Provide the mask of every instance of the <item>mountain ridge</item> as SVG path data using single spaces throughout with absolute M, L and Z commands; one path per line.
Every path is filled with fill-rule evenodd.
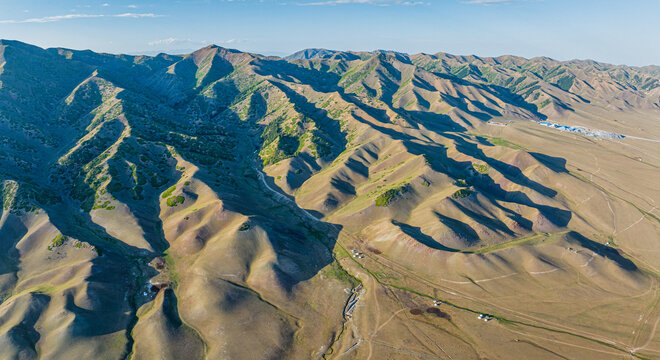
M 388 52 L 401 54 L 409 56 L 418 55 L 434 55 L 432 56 L 446 55 L 458 58 L 492 59 L 509 58 L 517 58 L 525 61 L 540 60 L 548 60 L 552 62 L 563 63 L 587 63 L 603 65 L 610 67 L 626 67 L 634 69 L 647 69 L 654 72 L 660 71 L 660 65 L 656 64 L 638 65 L 617 64 L 593 59 L 585 59 L 577 58 L 566 60 L 559 60 L 545 56 L 524 57 L 519 55 L 507 54 L 495 56 L 465 55 L 459 55 L 447 53 L 442 51 L 431 54 L 425 52 L 413 53 L 409 53 L 392 50 L 352 51 L 346 50 L 335 50 L 323 48 L 307 48 L 299 50 L 291 54 L 283 56 L 263 55 L 256 52 L 247 52 L 229 48 L 214 44 L 210 44 L 196 50 L 186 50 L 188 54 L 195 52 L 208 47 L 215 47 L 243 52 L 266 57 L 280 58 L 287 60 L 308 60 L 318 57 L 331 57 L 332 55 L 344 53 L 346 54 L 365 53 L 369 53 L 373 54 L 381 52 Z M 160 53 L 148 55 L 146 54 L 122 54 L 126 56 L 147 56 L 156 57 L 160 55 L 185 55 L 187 54 L 173 53 L 166 51 L 161 51 Z M 38 47 L 42 49 L 55 49 L 79 51 L 93 51 L 88 49 L 82 50 L 71 49 L 62 47 L 54 47 L 44 48 Z M 0 46 L 3 42 L 13 43 L 28 44 L 18 40 L 4 39 L 0 39 Z
M 131 56 L 35 46 L 4 40 L 0 42 L 0 181 L 3 203 L 0 218 L 0 345 L 11 357 L 60 359 L 83 355 L 107 358 L 209 358 L 385 358 L 397 353 L 472 359 L 505 358 L 521 351 L 531 357 L 545 357 L 550 346 L 565 357 L 587 357 L 596 352 L 612 359 L 630 355 L 648 359 L 658 354 L 655 322 L 659 260 L 654 255 L 659 233 L 657 176 L 660 105 L 660 77 L 655 68 L 614 67 L 586 61 L 561 63 L 545 58 L 485 58 L 391 52 L 339 52 L 314 49 L 287 60 L 210 45 L 185 55 Z M 476 314 L 493 314 L 494 323 L 474 324 Z M 618 321 L 602 326 L 602 308 Z M 569 126 L 593 129 L 592 133 L 571 132 Z M 616 138 L 601 136 L 599 130 L 623 135 Z
M 353 54 L 358 53 L 369 53 L 373 54 L 381 52 L 385 53 L 389 52 L 396 53 L 408 56 L 420 55 L 431 56 L 447 56 L 466 59 L 498 59 L 515 58 L 524 61 L 545 60 L 560 63 L 587 63 L 603 65 L 615 67 L 625 67 L 641 69 L 648 68 L 657 71 L 660 66 L 656 64 L 638 65 L 617 64 L 591 59 L 581 59 L 577 58 L 566 60 L 559 60 L 545 56 L 525 57 L 511 54 L 507 54 L 496 56 L 464 55 L 458 55 L 440 51 L 432 54 L 424 52 L 414 53 L 409 53 L 391 50 L 354 51 L 344 50 L 334 50 L 322 48 L 308 48 L 300 50 L 282 58 L 289 60 L 309 60 L 320 57 L 331 57 L 336 54 L 341 53 Z

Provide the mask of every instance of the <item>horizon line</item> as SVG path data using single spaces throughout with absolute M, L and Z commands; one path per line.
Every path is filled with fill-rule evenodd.
M 582 62 L 593 62 L 604 65 L 619 66 L 634 68 L 660 67 L 660 64 L 633 65 L 623 64 L 617 64 L 588 58 L 582 59 L 578 58 L 574 58 L 566 60 L 561 60 L 544 55 L 529 57 L 511 54 L 505 54 L 494 56 L 487 56 L 472 54 L 456 54 L 440 51 L 433 53 L 421 51 L 422 52 L 411 53 L 403 51 L 383 49 L 363 50 L 338 50 L 320 47 L 309 47 L 294 51 L 285 56 L 271 55 L 266 55 L 267 51 L 248 51 L 219 45 L 212 43 L 196 49 L 181 49 L 181 51 L 191 51 L 186 53 L 179 53 L 167 52 L 176 50 L 147 50 L 131 52 L 130 51 L 117 53 L 100 51 L 96 51 L 91 49 L 77 49 L 60 46 L 56 46 L 44 47 L 19 40 L 0 38 L 0 43 L 4 41 L 16 42 L 32 46 L 37 47 L 43 50 L 54 49 L 58 49 L 74 51 L 90 51 L 98 54 L 136 56 L 142 56 L 155 57 L 160 55 L 185 56 L 206 48 L 214 47 L 241 52 L 264 57 L 275 57 L 286 60 L 286 58 L 301 52 L 308 50 L 322 50 L 331 51 L 337 53 L 354 53 L 352 54 L 362 53 L 391 52 L 408 56 L 419 55 L 432 55 L 443 54 L 458 57 L 474 57 L 482 59 L 495 59 L 505 57 L 511 57 L 520 58 L 528 61 L 545 58 L 555 62 L 568 63 L 577 61 Z M 283 54 L 287 52 L 281 51 L 277 51 Z M 155 55 L 149 55 L 148 53 L 157 54 Z

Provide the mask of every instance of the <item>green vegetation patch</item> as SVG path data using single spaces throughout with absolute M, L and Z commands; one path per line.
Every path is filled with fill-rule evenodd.
M 164 185 L 168 182 L 168 179 L 157 174 L 154 174 L 150 179 L 149 181 L 151 186 L 155 188 L 159 188 Z
M 490 167 L 486 164 L 473 164 L 473 167 L 478 173 L 483 174 L 487 174 L 489 170 Z
M 68 241 L 68 237 L 61 234 L 59 234 L 53 238 L 51 242 L 51 245 L 48 246 L 48 250 L 51 251 L 55 248 L 62 246 Z
M 337 245 L 334 249 L 334 258 L 338 260 L 343 258 L 350 257 L 350 255 L 346 249 L 345 249 L 341 246 Z
M 527 148 L 523 146 L 514 143 L 505 139 L 497 137 L 492 137 L 485 135 L 475 135 L 475 136 L 487 139 L 490 143 L 496 146 L 501 146 L 510 148 L 516 150 L 527 150 Z
M 544 243 L 550 241 L 554 241 L 560 239 L 562 235 L 567 233 L 570 231 L 561 231 L 563 232 L 551 233 L 539 233 L 535 234 L 525 237 L 502 243 L 481 248 L 473 251 L 469 250 L 463 252 L 474 253 L 478 253 L 482 254 L 517 246 L 526 245 L 535 245 L 540 243 Z
M 349 283 L 353 287 L 357 286 L 361 282 L 353 276 L 344 269 L 337 261 L 333 261 L 333 262 L 324 268 L 321 272 L 323 275 L 329 278 L 333 278 L 345 283 Z
M 180 204 L 183 204 L 185 199 L 183 196 L 173 196 L 167 199 L 167 206 L 172 207 L 174 207 Z
M 539 103 L 538 108 L 539 109 L 541 109 L 545 107 L 551 103 L 552 102 L 551 99 L 545 99 Z
M 450 196 L 454 199 L 464 198 L 469 196 L 472 192 L 471 190 L 467 189 L 459 189 Z
M 565 91 L 569 91 L 572 86 L 574 82 L 574 77 L 571 75 L 567 75 L 562 77 L 557 80 L 557 86 L 561 89 Z
M 161 195 L 162 198 L 166 198 L 170 197 L 175 190 L 176 190 L 176 186 L 173 186 L 169 188 Z
M 247 222 L 244 223 L 240 226 L 238 230 L 241 231 L 246 231 L 250 229 L 251 227 L 249 223 Z
M 463 179 L 457 179 L 455 183 L 456 186 L 463 187 L 468 187 L 468 183 Z
M 18 189 L 18 184 L 13 181 L 7 181 L 3 184 L 2 198 L 3 196 L 3 209 L 7 210 L 11 209 L 14 201 L 16 193 Z
M 111 204 L 110 200 L 106 200 L 106 201 L 102 203 L 99 200 L 99 204 L 95 202 L 94 207 L 93 205 L 92 210 L 101 209 L 113 210 L 116 207 L 109 205 Z
M 399 195 L 407 191 L 407 186 L 404 186 L 399 187 L 390 189 L 386 191 L 380 195 L 375 199 L 375 206 L 386 207 Z
M 37 212 L 37 204 L 54 204 L 61 200 L 59 196 L 36 186 L 31 184 L 19 183 L 13 180 L 7 180 L 3 181 L 0 177 L 0 185 L 2 200 L 2 205 L 3 209 L 15 214 L 33 212 Z M 0 160 L 2 154 L 0 151 Z
M 528 149 L 523 146 L 519 145 L 504 139 L 496 137 L 493 137 L 489 139 L 491 143 L 498 146 L 502 146 L 510 148 L 517 150 L 526 150 Z

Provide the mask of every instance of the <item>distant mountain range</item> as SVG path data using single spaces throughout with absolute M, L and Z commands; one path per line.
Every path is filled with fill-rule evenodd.
M 0 183 L 3 204 L 0 225 L 0 359 L 106 358 L 111 359 L 248 359 L 521 358 L 608 358 L 660 356 L 656 325 L 660 205 L 659 174 L 660 66 L 617 66 L 587 60 L 559 61 L 543 58 L 457 56 L 444 53 L 411 55 L 389 51 L 359 52 L 307 49 L 279 59 L 210 45 L 185 55 L 114 55 L 58 48 L 44 49 L 16 41 L 0 40 Z M 579 126 L 582 133 L 557 131 Z

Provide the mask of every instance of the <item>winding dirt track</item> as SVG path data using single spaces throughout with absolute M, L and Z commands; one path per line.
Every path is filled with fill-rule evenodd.
M 501 306 L 484 300 L 475 298 L 469 295 L 463 293 L 459 290 L 455 289 L 450 290 L 441 285 L 428 280 L 410 272 L 401 266 L 385 258 L 378 256 L 379 260 L 378 262 L 396 272 L 401 273 L 426 285 L 444 292 L 459 296 L 465 299 L 478 304 L 482 304 L 502 310 L 503 312 L 518 316 L 520 318 L 532 324 L 539 323 L 546 327 L 555 329 L 586 338 L 617 346 L 630 351 L 630 346 L 624 343 L 601 337 L 601 336 L 563 325 L 540 319 L 535 318 L 526 314 L 510 309 Z M 589 348 L 595 351 L 601 351 L 596 348 Z M 384 264 L 389 263 L 390 265 Z
M 656 331 L 658 326 L 659 323 L 660 325 L 660 318 L 659 316 L 656 320 L 647 340 L 644 344 L 639 347 L 631 350 L 635 352 L 645 348 L 649 345 L 655 336 Z

